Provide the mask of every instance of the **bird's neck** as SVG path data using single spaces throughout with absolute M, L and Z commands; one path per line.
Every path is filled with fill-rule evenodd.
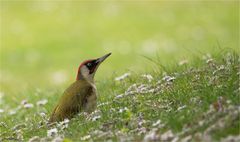
M 86 79 L 85 77 L 85 80 L 91 84 L 94 84 L 94 79 L 92 78 L 88 78 Z
M 82 82 L 82 83 L 90 85 L 96 90 L 96 86 L 94 82 L 94 81 L 87 80 L 82 78 L 83 79 L 75 80 L 78 82 Z
M 90 84 L 96 84 L 94 82 L 94 78 L 92 77 L 85 77 L 82 75 L 78 75 L 76 79 L 78 81 L 79 80 L 88 82 Z
M 94 79 L 95 73 L 89 74 L 89 73 L 85 71 L 86 72 L 79 70 L 77 74 L 76 80 L 82 80 L 86 81 L 90 83 L 93 83 L 94 85 Z

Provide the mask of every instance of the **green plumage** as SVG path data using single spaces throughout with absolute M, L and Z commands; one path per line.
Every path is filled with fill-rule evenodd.
M 96 106 L 96 91 L 94 86 L 90 83 L 85 80 L 77 80 L 65 90 L 65 91 L 57 105 L 53 111 L 50 118 L 49 122 L 61 121 L 65 119 L 66 118 L 70 119 L 71 118 L 76 114 L 83 110 L 84 111 L 90 112 L 94 110 Z M 89 98 L 91 98 L 91 102 L 89 102 Z

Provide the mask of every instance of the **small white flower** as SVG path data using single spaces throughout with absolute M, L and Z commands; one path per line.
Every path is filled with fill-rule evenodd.
M 65 118 L 63 122 L 65 123 L 63 124 L 67 124 L 71 121 L 70 120 L 66 118 L 66 120 Z
M 151 89 L 147 91 L 149 92 L 147 93 L 153 93 L 157 91 L 155 89 Z
M 144 142 L 155 141 L 159 141 L 159 135 L 157 133 L 157 129 L 152 129 L 149 133 L 144 136 Z
M 28 101 L 26 100 L 22 100 L 21 103 L 21 105 L 24 105 L 28 103 Z
M 130 73 L 126 73 L 121 76 L 115 78 L 115 81 L 121 81 L 130 76 L 132 74 Z
M 90 139 L 92 137 L 89 135 L 87 135 L 83 137 L 80 139 L 83 141 Z
M 2 109 L 0 109 L 0 113 L 3 113 L 5 111 Z
M 125 92 L 125 95 L 123 96 L 133 95 L 137 93 L 137 91 L 130 91 L 128 92 L 129 91 Z
M 231 104 L 231 100 L 227 100 L 226 102 L 227 104 Z
M 23 131 L 20 129 L 15 131 L 17 137 L 16 138 L 21 141 L 23 140 Z
M 4 127 L 7 128 L 8 127 L 6 123 L 4 122 L 0 122 L 0 127 Z
M 110 103 L 108 102 L 105 102 L 98 104 L 98 107 L 108 105 Z
M 173 81 L 177 78 L 169 76 L 167 76 L 167 75 L 163 77 L 162 80 L 169 82 Z
M 58 127 L 60 127 L 63 131 L 63 129 L 68 128 L 68 123 L 70 122 L 69 119 L 64 119 L 64 121 L 60 121 L 62 122 L 58 123 Z
M 162 83 L 162 80 L 159 80 L 159 82 L 158 80 L 156 84 L 159 85 Z
M 133 85 L 129 86 L 126 92 L 134 91 L 137 90 L 137 84 L 131 84 Z
M 203 55 L 202 59 L 205 60 L 206 60 L 212 57 L 210 53 L 205 54 L 207 55 Z
M 138 127 L 138 133 L 141 134 L 145 134 L 147 131 L 148 130 L 144 127 L 140 127 L 139 129 Z
M 40 141 L 40 137 L 39 136 L 35 136 L 31 138 L 30 138 L 28 142 L 36 142 Z
M 118 94 L 115 98 L 117 99 L 122 98 L 126 95 L 125 94 L 121 94 L 119 96 Z
M 206 63 L 208 64 L 213 63 L 213 58 L 212 60 L 211 58 L 207 60 Z
M 222 137 L 221 142 L 235 142 L 240 141 L 240 135 L 235 136 L 231 135 L 229 136 L 225 137 L 227 138 L 223 138 Z
M 177 110 L 179 111 L 187 107 L 185 106 L 187 105 L 184 105 L 180 107 L 179 106 Z
M 13 115 L 16 114 L 17 111 L 14 109 L 9 111 L 9 115 Z
M 25 104 L 24 103 L 24 108 L 29 109 L 29 108 L 33 108 L 35 106 L 33 104 L 29 103 Z
M 187 64 L 188 64 L 188 60 L 183 60 L 179 62 L 178 65 L 181 66 Z
M 139 92 L 146 91 L 148 90 L 149 86 L 145 84 L 142 84 L 138 87 L 139 91 L 138 89 Z
M 98 116 L 94 116 L 92 119 L 92 121 L 96 121 L 102 117 L 99 115 Z
M 111 112 L 115 112 L 117 110 L 115 108 L 111 108 L 110 111 Z
M 143 75 L 141 76 L 145 78 L 150 82 L 154 79 L 153 78 L 150 74 L 145 74 Z
M 174 136 L 171 130 L 168 130 L 168 131 L 161 135 L 161 140 L 163 141 L 167 141 L 171 140 Z
M 129 109 L 126 107 L 122 108 L 118 111 L 121 113 Z
M 45 105 L 48 101 L 47 99 L 44 99 L 37 102 L 38 107 L 39 106 Z
M 181 139 L 181 142 L 190 142 L 192 138 L 192 136 L 190 135 L 188 136 L 187 136 Z
M 24 123 L 19 124 L 15 125 L 12 129 L 13 131 L 17 131 L 18 130 L 26 127 L 26 124 Z
M 55 137 L 51 142 L 63 142 L 63 138 L 62 138 L 58 136 L 59 137 Z
M 157 126 L 161 123 L 161 120 L 159 120 L 151 125 L 154 127 Z
M 57 128 L 52 128 L 54 129 L 47 130 L 47 136 L 50 137 L 57 135 L 58 131 Z
M 198 124 L 199 126 L 203 126 L 204 122 L 203 120 L 199 121 Z
M 45 117 L 47 115 L 43 112 L 42 112 L 38 114 L 42 117 Z
M 179 141 L 179 137 L 177 136 L 173 138 L 171 142 L 178 142 Z

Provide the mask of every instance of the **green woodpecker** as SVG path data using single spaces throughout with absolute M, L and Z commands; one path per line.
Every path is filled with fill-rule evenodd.
M 96 87 L 94 83 L 94 76 L 99 66 L 105 59 L 111 55 L 111 53 L 109 53 L 102 57 L 95 59 L 89 60 L 82 62 L 78 69 L 77 77 L 75 82 L 68 87 L 63 94 L 55 108 L 52 113 L 49 121 L 50 123 L 52 122 L 61 121 L 65 119 L 66 118 L 70 119 L 71 118 L 75 115 L 81 111 L 83 111 L 89 113 L 95 110 L 97 101 L 97 94 Z

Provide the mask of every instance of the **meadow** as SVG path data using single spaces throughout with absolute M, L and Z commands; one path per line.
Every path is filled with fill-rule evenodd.
M 239 118 L 240 111 L 239 92 L 239 66 L 240 62 L 239 53 L 239 1 L 141 1 L 137 2 L 131 1 L 114 1 L 108 2 L 98 1 L 10 1 L 0 0 L 0 19 L 1 23 L 0 34 L 0 141 L 133 141 L 231 141 L 240 141 L 240 129 Z M 53 108 L 65 89 L 75 80 L 79 64 L 84 60 L 99 57 L 109 52 L 113 54 L 99 68 L 95 78 L 99 94 L 97 110 L 89 115 L 81 113 L 70 121 L 67 120 L 50 127 L 46 123 Z

